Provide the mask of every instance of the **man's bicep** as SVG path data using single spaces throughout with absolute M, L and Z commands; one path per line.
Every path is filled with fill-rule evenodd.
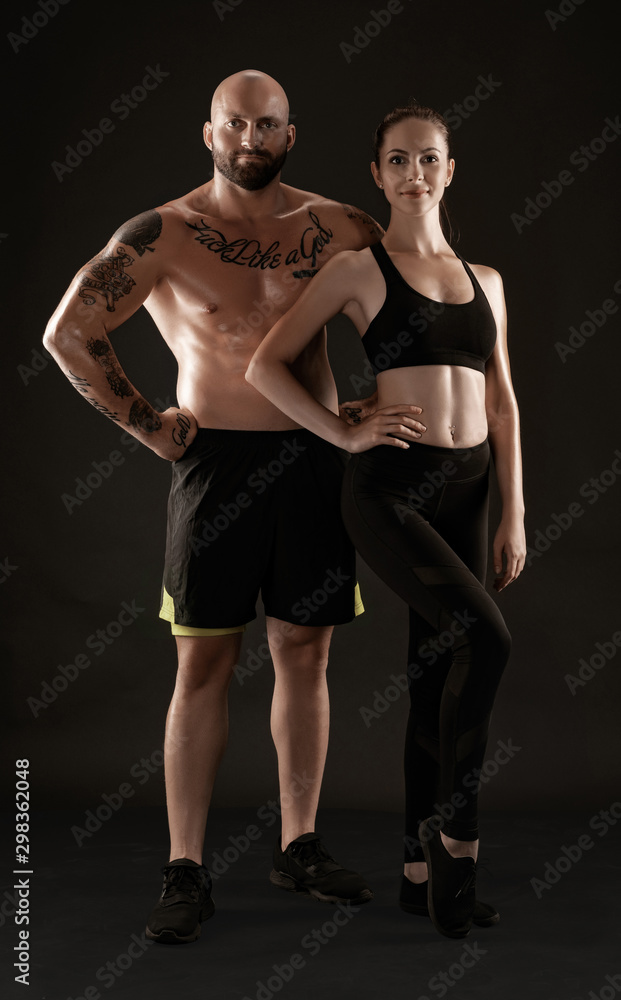
M 77 324 L 78 328 L 96 326 L 104 332 L 113 330 L 137 311 L 149 295 L 162 272 L 161 264 L 162 254 L 157 242 L 161 234 L 162 222 L 160 214 L 154 209 L 131 219 L 118 228 L 105 247 L 78 271 L 61 302 L 53 318 L 61 322 Z

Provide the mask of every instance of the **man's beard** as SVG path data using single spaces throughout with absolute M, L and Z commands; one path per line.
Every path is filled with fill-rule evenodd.
M 240 161 L 237 153 L 224 153 L 213 145 L 212 154 L 215 168 L 230 181 L 243 189 L 252 191 L 264 188 L 278 175 L 286 159 L 287 153 L 286 147 L 281 154 L 275 156 L 265 151 L 256 154 L 254 158 Z

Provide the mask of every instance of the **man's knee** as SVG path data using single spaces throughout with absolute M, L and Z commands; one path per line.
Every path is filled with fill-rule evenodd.
M 268 640 L 274 664 L 281 662 L 301 666 L 315 667 L 325 670 L 328 659 L 329 648 L 333 627 L 296 625 L 276 619 L 270 618 L 268 622 Z
M 197 637 L 177 636 L 178 665 L 177 678 L 177 685 L 189 693 L 215 683 L 228 686 L 232 678 L 235 665 L 238 659 L 241 642 L 241 636 L 237 634 L 208 637 Z

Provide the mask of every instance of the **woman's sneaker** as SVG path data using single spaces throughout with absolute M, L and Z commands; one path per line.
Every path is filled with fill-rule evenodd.
M 307 894 L 321 901 L 333 903 L 347 903 L 358 904 L 368 902 L 374 897 L 370 888 L 360 875 L 353 871 L 345 869 L 331 857 L 321 842 L 319 833 L 306 833 L 292 841 L 283 853 L 280 836 L 274 848 L 273 857 L 273 869 L 269 877 L 272 884 L 288 891 Z
M 400 908 L 410 914 L 429 917 L 428 898 L 428 884 L 427 880 L 421 883 L 414 883 L 403 873 L 399 901 Z M 474 907 L 472 922 L 479 927 L 491 927 L 500 922 L 500 916 L 497 910 L 490 904 L 477 900 Z
M 476 899 L 475 893 L 476 877 L 476 863 L 473 857 L 453 857 L 444 846 L 439 832 L 441 821 L 440 816 L 433 816 L 419 824 L 418 833 L 428 870 L 428 902 L 429 914 L 436 930 L 449 937 L 460 938 L 468 934 L 472 924 Z
M 212 882 L 211 877 L 206 867 L 186 858 L 181 858 L 168 863 L 161 870 L 164 875 L 162 894 L 148 918 L 145 936 L 156 942 L 170 944 L 188 943 L 196 940 L 201 934 L 201 922 L 212 916 L 215 909 L 211 896 Z

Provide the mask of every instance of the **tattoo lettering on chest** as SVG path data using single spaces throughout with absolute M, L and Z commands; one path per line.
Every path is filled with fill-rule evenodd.
M 100 301 L 97 297 L 101 296 L 105 302 L 107 311 L 113 312 L 115 304 L 122 296 L 129 294 L 136 283 L 125 271 L 135 260 L 124 247 L 117 248 L 116 253 L 104 252 L 87 265 L 80 277 L 79 295 L 87 305 L 93 305 Z M 162 227 L 161 217 L 157 211 L 151 210 L 140 215 L 121 226 L 114 234 L 113 239 L 133 249 L 138 256 L 142 257 L 147 251 L 151 253 L 155 252 L 155 248 L 151 246 L 160 236 Z
M 200 224 L 186 222 L 187 226 L 199 234 L 193 238 L 213 253 L 218 255 L 223 262 L 264 270 L 290 265 L 306 264 L 308 266 L 292 272 L 295 278 L 312 277 L 317 271 L 317 257 L 331 241 L 334 235 L 332 230 L 323 226 L 315 213 L 309 210 L 308 215 L 311 224 L 303 230 L 298 245 L 288 250 L 282 248 L 279 240 L 274 241 L 264 248 L 259 240 L 244 237 L 230 240 L 219 230 L 211 226 L 202 219 Z

